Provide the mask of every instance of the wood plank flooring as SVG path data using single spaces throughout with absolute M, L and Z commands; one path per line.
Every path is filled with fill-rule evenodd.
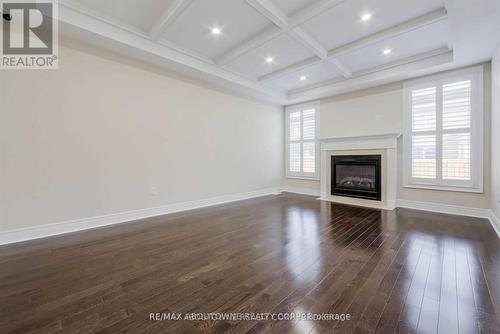
M 307 196 L 284 194 L 253 199 L 120 225 L 0 247 L 0 333 L 379 333 L 500 333 L 500 242 L 487 220 L 400 209 L 390 212 L 322 202 Z M 237 320 L 218 319 L 150 321 L 151 313 L 245 313 L 350 314 L 350 320 Z

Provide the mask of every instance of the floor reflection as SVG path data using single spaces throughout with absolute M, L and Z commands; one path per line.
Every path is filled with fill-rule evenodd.
M 399 321 L 399 326 L 415 329 L 419 332 L 468 333 L 483 332 L 488 325 L 496 329 L 499 324 L 495 316 L 494 300 L 492 301 L 487 280 L 488 274 L 483 267 L 494 266 L 498 269 L 498 264 L 481 255 L 482 245 L 473 240 L 458 236 L 444 234 L 445 230 L 441 231 L 425 232 L 419 230 L 415 231 L 410 228 L 408 232 L 406 244 L 402 246 L 403 256 L 403 269 L 399 276 L 392 294 L 398 295 L 401 306 L 401 315 Z M 414 223 L 420 229 L 424 226 L 421 221 L 409 221 L 411 227 Z M 491 278 L 497 277 L 495 273 Z
M 322 214 L 328 215 L 330 228 L 329 233 L 332 243 L 340 247 L 348 246 L 357 240 L 363 239 L 364 242 L 353 247 L 355 251 L 361 251 L 380 247 L 384 239 L 380 237 L 383 228 L 383 224 L 386 220 L 386 211 L 375 209 L 369 209 L 326 202 L 322 209 Z
M 322 263 L 319 219 L 316 213 L 312 210 L 295 207 L 289 207 L 286 213 L 286 262 L 289 273 L 293 276 L 296 284 L 305 286 L 317 282 L 318 277 Z

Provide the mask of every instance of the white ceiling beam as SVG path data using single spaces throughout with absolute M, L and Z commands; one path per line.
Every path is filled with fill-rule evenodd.
M 310 66 L 314 64 L 318 64 L 322 61 L 321 59 L 315 56 L 314 56 L 304 60 L 286 67 L 262 76 L 257 79 L 261 82 L 269 80 L 273 78 L 279 77 L 286 74 L 293 73 L 297 72 Z
M 320 59 L 325 59 L 328 57 L 328 53 L 326 49 L 308 33 L 302 27 L 294 27 L 289 24 L 289 20 L 286 14 L 281 11 L 271 0 L 246 0 L 249 4 L 275 24 L 291 37 L 308 49 Z M 334 64 L 343 75 L 349 76 L 350 70 L 343 64 L 337 60 Z
M 317 0 L 311 5 L 295 13 L 290 16 L 289 21 L 290 26 L 295 27 L 301 25 L 306 22 L 317 16 L 346 1 L 347 0 Z
M 311 51 L 317 56 L 322 59 L 327 59 L 328 53 L 326 49 L 308 33 L 302 28 L 297 27 L 292 29 L 291 29 L 289 33 L 291 37 L 298 41 L 300 43 Z
M 353 74 L 351 70 L 336 58 L 331 58 L 330 61 L 337 69 L 341 75 L 345 78 L 351 78 Z
M 296 103 L 305 100 L 349 92 L 349 91 L 363 89 L 383 84 L 404 80 L 419 75 L 423 75 L 432 73 L 453 62 L 453 51 L 446 48 L 441 48 L 393 62 L 354 73 L 351 79 L 337 79 L 329 80 L 313 85 L 288 91 L 288 98 L 291 103 Z
M 284 33 L 284 31 L 275 27 L 272 27 L 267 29 L 238 46 L 229 51 L 215 60 L 217 64 L 223 66 L 238 58 L 242 55 L 260 46 Z M 329 9 L 330 9 L 347 0 L 318 0 L 313 4 L 293 14 L 288 20 L 288 26 L 294 28 Z
M 423 27 L 447 18 L 447 12 L 445 8 L 442 8 L 417 17 L 405 22 L 367 36 L 328 51 L 328 58 L 332 59 L 370 45 Z M 320 63 L 324 60 L 309 58 L 306 66 L 300 66 L 300 63 L 291 65 L 285 68 L 269 73 L 258 78 L 259 81 L 268 81 L 287 74 L 293 73 L 306 67 Z
M 267 29 L 239 45 L 232 49 L 227 52 L 221 56 L 216 58 L 215 61 L 218 65 L 223 66 L 238 58 L 244 54 L 254 49 L 255 49 L 269 41 L 283 34 L 285 32 L 278 27 L 274 26 L 268 29 Z
M 307 48 L 317 56 L 323 59 L 327 57 L 327 50 L 325 49 L 306 32 L 300 28 L 293 29 L 289 24 L 287 15 L 280 10 L 276 5 L 269 0 L 246 0 L 249 5 L 251 6 L 267 18 L 280 28 L 286 33 Z
M 328 51 L 329 57 L 336 57 L 346 53 L 352 52 L 354 50 L 359 49 L 378 42 L 418 29 L 437 22 L 447 18 L 447 11 L 444 7 L 439 9 L 414 18 L 392 27 L 383 30 L 376 33 L 338 47 Z
M 149 32 L 149 37 L 153 40 L 158 40 L 165 31 L 169 25 L 175 21 L 180 15 L 194 0 L 175 0 L 172 4 L 155 23 L 154 23 Z

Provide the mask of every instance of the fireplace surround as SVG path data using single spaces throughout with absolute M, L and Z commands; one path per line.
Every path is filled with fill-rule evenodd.
M 352 137 L 324 138 L 320 140 L 321 157 L 320 180 L 320 199 L 327 201 L 389 210 L 393 210 L 396 206 L 397 184 L 398 177 L 397 158 L 397 152 L 399 132 L 379 135 Z M 380 174 L 380 198 L 374 199 L 360 196 L 356 197 L 339 194 L 337 190 L 333 191 L 332 182 L 334 178 L 332 169 L 333 165 L 332 160 L 332 156 L 362 156 L 367 157 L 374 156 L 380 156 L 380 162 L 379 166 Z M 363 180 L 360 185 L 358 179 L 358 185 L 362 187 L 370 187 L 368 181 Z M 344 183 L 345 187 L 350 188 L 351 184 Z M 349 182 L 355 182 L 352 178 Z

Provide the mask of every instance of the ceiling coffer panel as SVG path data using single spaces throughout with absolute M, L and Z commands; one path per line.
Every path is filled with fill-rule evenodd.
M 326 61 L 289 74 L 276 78 L 265 83 L 268 87 L 284 90 L 296 89 L 316 84 L 331 79 L 340 79 L 342 76 L 334 64 L 330 61 Z
M 246 3 L 246 0 L 195 0 L 182 13 L 175 21 L 168 26 L 161 38 L 169 42 L 213 59 L 220 56 L 241 43 L 262 31 L 272 26 L 271 22 Z M 220 34 L 215 35 L 210 32 L 215 28 L 220 30 Z
M 447 38 L 450 28 L 449 21 L 443 20 L 409 32 L 405 34 L 399 35 L 367 46 L 349 53 L 340 56 L 339 59 L 354 72 L 365 70 L 388 63 L 447 46 L 448 39 Z
M 398 0 L 351 0 L 345 1 L 310 20 L 302 26 L 307 31 L 329 50 L 376 32 L 404 22 L 413 18 L 443 7 L 445 2 L 442 0 L 420 0 L 416 1 Z M 366 13 L 371 16 L 369 20 L 363 21 L 362 18 Z
M 256 78 L 271 72 L 288 66 L 294 63 L 299 62 L 307 58 L 314 56 L 311 51 L 307 49 L 286 34 L 282 35 L 243 55 L 226 66 L 236 72 L 252 77 Z

